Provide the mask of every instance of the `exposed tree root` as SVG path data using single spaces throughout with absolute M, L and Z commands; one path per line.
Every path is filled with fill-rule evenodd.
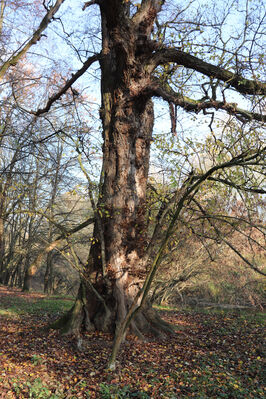
M 120 317 L 117 314 L 117 307 L 116 305 L 112 311 L 107 307 L 107 311 L 100 303 L 96 311 L 90 313 L 89 308 L 86 302 L 84 303 L 81 299 L 77 299 L 73 307 L 64 315 L 59 319 L 50 325 L 50 328 L 59 329 L 63 335 L 73 335 L 79 338 L 81 330 L 89 332 L 96 330 L 109 333 L 114 334 L 121 321 Z M 175 333 L 175 327 L 161 319 L 156 310 L 149 305 L 139 311 L 131 322 L 129 329 L 129 333 L 134 335 L 141 340 L 146 340 L 147 336 L 153 336 L 159 338 L 163 338 L 168 334 Z

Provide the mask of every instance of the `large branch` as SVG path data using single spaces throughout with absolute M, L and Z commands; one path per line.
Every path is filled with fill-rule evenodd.
M 0 79 L 2 79 L 9 68 L 11 66 L 15 66 L 20 59 L 25 55 L 32 45 L 36 44 L 41 38 L 42 33 L 47 27 L 52 20 L 54 16 L 59 9 L 62 4 L 65 0 L 57 0 L 54 6 L 49 9 L 44 17 L 41 22 L 38 28 L 33 34 L 31 38 L 20 50 L 16 51 L 14 55 L 10 58 L 1 66 L 0 71 Z
M 37 116 L 39 116 L 49 111 L 54 102 L 58 100 L 62 95 L 66 93 L 69 88 L 74 84 L 79 77 L 81 77 L 94 62 L 100 59 L 100 54 L 97 54 L 87 59 L 87 61 L 83 64 L 82 68 L 78 70 L 75 74 L 72 74 L 72 76 L 59 91 L 51 96 L 48 100 L 45 107 L 41 108 L 36 111 L 31 111 L 31 113 Z
M 82 8 L 83 12 L 86 8 L 90 7 L 90 6 L 95 4 L 99 5 L 103 2 L 100 0 L 93 0 L 86 2 L 83 6 Z
M 244 78 L 244 77 L 212 64 L 204 61 L 199 58 L 177 49 L 173 48 L 162 48 L 155 53 L 152 58 L 149 65 L 150 72 L 159 65 L 165 64 L 171 62 L 176 63 L 179 65 L 183 66 L 201 73 L 209 77 L 215 78 L 222 81 L 226 83 L 227 86 L 235 88 L 239 93 L 245 94 L 256 95 L 254 94 L 265 95 L 266 93 L 266 84 L 255 80 L 251 80 Z
M 165 0 L 142 0 L 141 4 L 138 10 L 134 16 L 133 16 L 132 20 L 136 25 L 140 26 L 140 24 L 150 24 L 150 18 L 155 19 L 156 15 L 160 12 Z
M 188 97 L 184 96 L 179 93 L 175 92 L 169 85 L 164 84 L 158 79 L 154 79 L 150 86 L 148 90 L 150 95 L 162 98 L 167 101 L 179 106 L 188 111 L 198 113 L 209 109 L 222 110 L 226 111 L 229 114 L 235 116 L 243 122 L 246 122 L 252 120 L 256 120 L 262 122 L 266 122 L 266 115 L 261 114 L 254 112 L 249 111 L 238 108 L 236 103 L 228 103 L 224 101 L 219 101 L 211 99 L 205 100 L 195 100 Z

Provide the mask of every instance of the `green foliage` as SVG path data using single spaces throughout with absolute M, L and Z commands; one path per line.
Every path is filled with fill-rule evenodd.
M 131 391 L 130 386 L 126 385 L 122 387 L 112 384 L 101 383 L 100 386 L 100 390 L 101 398 L 104 399 L 124 399 L 128 398 L 143 399 L 149 399 L 150 397 L 146 392 L 142 391 Z
M 80 381 L 72 387 L 68 389 L 67 393 L 67 397 L 71 398 L 72 399 L 77 399 L 81 397 L 82 397 L 84 399 L 88 399 L 91 397 L 90 390 L 86 381 L 82 380 Z M 82 396 L 81 396 L 81 392 L 82 392 Z M 62 397 L 65 397 L 65 393 L 64 396 Z
M 22 384 L 19 380 L 15 382 L 14 382 L 12 387 L 14 392 L 19 398 L 31 399 L 61 399 L 62 395 L 58 396 L 57 394 L 53 394 L 50 389 L 47 388 L 39 377 L 33 381 L 34 382 L 28 381 Z
M 32 364 L 37 365 L 42 364 L 43 362 L 43 361 L 42 357 L 35 354 L 34 354 L 31 359 Z
M 217 300 L 218 299 L 219 291 L 220 291 L 218 286 L 216 286 L 213 282 L 209 282 L 211 283 L 208 283 L 208 288 L 210 292 L 213 299 L 213 300 Z
M 250 397 L 251 393 L 257 398 L 264 396 L 263 389 L 259 388 L 252 389 L 244 386 L 240 378 L 232 376 L 226 371 L 223 370 L 214 374 L 212 369 L 207 365 L 201 367 L 201 371 L 196 374 L 189 372 L 179 372 L 176 376 L 177 382 L 182 383 L 181 386 L 185 387 L 186 394 L 177 396 L 181 398 L 193 397 L 200 398 L 215 398 L 240 399 L 244 399 Z M 217 370 L 223 368 L 222 364 L 217 364 Z

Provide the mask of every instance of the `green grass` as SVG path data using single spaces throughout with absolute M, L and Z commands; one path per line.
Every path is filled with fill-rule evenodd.
M 140 391 L 132 391 L 132 388 L 128 385 L 126 385 L 122 387 L 120 387 L 114 384 L 101 383 L 100 386 L 100 395 L 102 399 L 125 399 L 129 398 L 142 399 L 150 399 L 150 397 L 146 392 Z
M 8 298 L 1 302 L 0 307 L 0 315 L 8 317 L 14 317 L 27 314 L 30 315 L 38 315 L 42 316 L 47 315 L 52 315 L 62 313 L 70 309 L 74 302 L 75 301 L 62 299 L 52 298 L 46 298 L 34 300 L 28 300 L 23 298 L 15 297 L 13 298 Z
M 44 384 L 40 378 L 36 378 L 32 383 L 31 381 L 21 382 L 18 380 L 13 382 L 12 389 L 12 390 L 16 395 L 18 397 L 24 399 L 32 399 L 30 398 L 39 399 L 61 399 L 64 397 L 63 394 L 56 394 L 52 393 L 48 387 Z
M 162 305 L 155 305 L 154 308 L 164 311 L 174 311 L 176 312 L 181 311 L 188 314 L 195 313 L 201 313 L 207 315 L 219 315 L 227 317 L 225 315 L 231 316 L 235 314 L 237 316 L 238 320 L 239 318 L 248 322 L 256 322 L 263 325 L 266 323 L 266 312 L 264 312 L 252 309 L 248 310 L 249 309 L 224 309 L 217 307 L 218 308 L 212 307 L 182 306 L 177 307 Z
M 11 318 L 17 317 L 17 312 L 13 311 L 15 310 L 10 309 L 6 310 L 7 309 L 0 309 L 0 316 L 4 317 Z

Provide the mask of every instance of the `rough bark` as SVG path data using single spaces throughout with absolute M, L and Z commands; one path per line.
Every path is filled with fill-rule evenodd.
M 100 2 L 102 25 L 102 57 L 100 61 L 102 75 L 101 84 L 102 102 L 100 112 L 103 129 L 103 180 L 97 208 L 101 217 L 100 221 L 104 239 L 106 271 L 102 266 L 99 226 L 95 225 L 94 232 L 95 241 L 91 248 L 86 271 L 75 305 L 64 319 L 56 323 L 55 327 L 64 327 L 65 332 L 76 333 L 82 325 L 88 330 L 98 330 L 114 332 L 124 319 L 130 306 L 144 279 L 146 268 L 145 250 L 147 246 L 146 239 L 146 193 L 151 142 L 154 118 L 152 101 L 149 95 L 142 94 L 150 79 L 150 74 L 145 71 L 145 63 L 154 50 L 150 44 L 150 35 L 153 23 L 160 6 L 155 2 L 146 2 L 145 8 L 134 21 L 127 17 L 127 3 L 114 0 L 112 6 L 107 2 Z M 147 303 L 144 311 L 138 313 L 137 317 L 130 323 L 131 330 L 141 337 L 146 333 L 161 334 L 162 331 L 169 330 Z
M 4 218 L 0 217 L 0 281 L 2 280 L 4 269 L 4 224 L 3 219 Z

